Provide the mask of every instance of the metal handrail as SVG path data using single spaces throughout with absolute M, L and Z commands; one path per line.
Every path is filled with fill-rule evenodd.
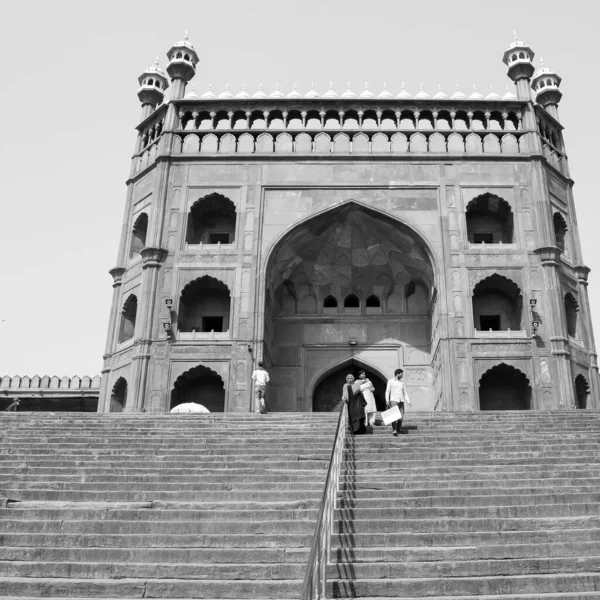
M 331 536 L 333 532 L 334 513 L 336 506 L 336 501 L 339 488 L 339 481 L 347 429 L 347 407 L 345 401 L 341 410 L 330 458 L 328 470 L 323 493 L 319 507 L 319 513 L 308 561 L 300 598 L 304 600 L 318 600 L 326 598 L 327 572 L 331 546 Z

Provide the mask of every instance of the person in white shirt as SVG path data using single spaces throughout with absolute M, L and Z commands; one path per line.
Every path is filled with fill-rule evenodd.
M 385 395 L 387 407 L 390 408 L 394 405 L 398 405 L 401 415 L 400 419 L 392 423 L 392 432 L 395 437 L 400 433 L 404 433 L 401 429 L 402 422 L 404 414 L 404 407 L 406 402 L 410 407 L 411 403 L 406 388 L 405 384 L 401 381 L 403 376 L 403 370 L 399 368 L 394 371 L 394 378 L 389 380 L 387 384 Z
M 271 381 L 268 372 L 264 369 L 263 362 L 259 360 L 257 369 L 252 372 L 252 379 L 254 383 L 255 412 L 263 414 L 270 411 L 266 402 L 266 392 L 267 384 Z
M 375 419 L 377 411 L 376 403 L 374 395 L 375 388 L 371 381 L 366 376 L 366 371 L 360 371 L 359 378 L 360 389 L 366 402 L 365 410 L 366 416 L 366 424 L 372 427 L 375 425 Z

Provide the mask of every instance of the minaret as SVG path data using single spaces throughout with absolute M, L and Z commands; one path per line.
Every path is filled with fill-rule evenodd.
M 193 46 L 188 40 L 187 30 L 183 39 L 172 46 L 167 53 L 169 61 L 167 68 L 167 72 L 172 81 L 172 89 L 171 98 L 175 100 L 183 98 L 185 93 L 185 88 L 187 84 L 194 76 L 196 71 L 195 66 L 199 62 L 199 58 Z
M 562 97 L 562 93 L 559 88 L 562 80 L 554 71 L 544 66 L 543 58 L 541 60 L 541 67 L 535 74 L 531 83 L 532 88 L 536 93 L 536 101 L 555 119 L 559 122 L 558 105 Z
M 159 66 L 159 61 L 157 56 L 155 63 L 144 71 L 138 79 L 140 86 L 137 93 L 142 105 L 142 110 L 141 121 L 148 117 L 163 100 L 165 90 L 170 86 L 164 71 Z
M 503 61 L 508 66 L 507 74 L 516 85 L 518 99 L 526 102 L 531 100 L 530 80 L 535 70 L 533 63 L 534 53 L 531 48 L 522 41 L 518 40 L 517 34 L 515 30 L 514 35 L 514 41 L 509 45 L 508 49 L 504 52 Z

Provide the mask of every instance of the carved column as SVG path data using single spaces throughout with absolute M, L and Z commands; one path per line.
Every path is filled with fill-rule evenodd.
M 122 282 L 122 278 L 126 269 L 121 267 L 115 267 L 108 272 L 113 278 L 113 295 L 109 319 L 107 336 L 103 358 L 104 363 L 101 373 L 102 375 L 97 412 L 109 412 L 110 391 L 108 390 L 109 380 L 108 374 L 110 373 L 109 361 L 114 347 L 115 332 L 118 325 L 117 323 L 119 311 L 120 290 Z
M 555 381 L 555 392 L 558 396 L 558 402 L 555 408 L 572 408 L 576 407 L 572 377 L 568 339 L 565 334 L 566 330 L 563 314 L 562 289 L 558 273 L 559 262 L 561 251 L 556 245 L 537 248 L 534 252 L 540 257 L 544 275 L 545 304 L 547 309 L 547 314 L 540 331 L 541 335 L 546 334 L 550 342 L 551 352 L 556 369 L 555 371 L 558 381 Z
M 596 351 L 588 293 L 588 278 L 590 269 L 584 265 L 575 267 L 577 273 L 580 293 L 579 304 L 580 305 L 583 319 L 582 328 L 584 339 L 584 345 L 589 350 L 590 368 L 590 390 L 592 398 L 593 408 L 600 408 L 600 382 L 598 362 L 598 356 Z
M 132 360 L 132 374 L 126 412 L 137 412 L 144 407 L 151 345 L 158 286 L 158 277 L 160 265 L 167 255 L 167 251 L 161 248 L 147 247 L 141 250 L 143 264 L 142 269 L 140 300 L 138 304 L 138 313 L 136 321 L 136 338 L 134 344 L 134 354 Z

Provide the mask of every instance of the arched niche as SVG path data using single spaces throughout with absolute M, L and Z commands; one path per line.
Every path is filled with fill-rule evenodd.
M 124 303 L 121 315 L 118 341 L 121 343 L 133 338 L 135 333 L 135 328 L 137 313 L 137 305 L 138 303 L 137 298 L 134 294 L 130 294 Z
M 126 405 L 128 387 L 127 382 L 124 377 L 119 377 L 113 387 L 110 398 L 109 412 L 123 412 Z
M 521 330 L 522 324 L 522 309 L 523 301 L 520 289 L 516 283 L 505 277 L 494 273 L 477 284 L 473 291 L 472 301 L 474 328 L 479 331 L 494 331 Z
M 566 238 L 568 229 L 566 221 L 562 214 L 556 211 L 553 216 L 553 223 L 556 245 L 561 251 L 565 252 L 566 246 Z
M 532 391 L 529 379 L 524 373 L 512 366 L 502 363 L 486 371 L 482 376 L 479 382 L 479 394 L 480 410 L 531 410 L 531 403 Z
M 375 388 L 374 394 L 378 411 L 385 410 L 385 393 L 387 382 L 384 376 L 368 365 L 356 360 L 349 360 L 337 365 L 322 376 L 314 387 L 312 402 L 312 412 L 330 412 L 339 410 L 342 404 L 342 394 L 343 386 L 346 382 L 346 378 L 350 373 L 357 380 L 361 371 L 365 371 L 367 379 L 371 381 Z
M 180 375 L 174 383 L 171 395 L 170 409 L 184 403 L 192 402 L 203 405 L 211 412 L 224 412 L 225 404 L 225 391 L 223 379 L 215 371 L 204 365 L 198 365 Z
M 230 327 L 230 290 L 224 283 L 210 276 L 206 275 L 191 282 L 183 289 L 180 297 L 178 315 L 178 331 L 183 332 L 227 332 Z
M 588 381 L 586 379 L 583 375 L 580 374 L 575 377 L 575 393 L 576 405 L 578 409 L 584 409 L 588 408 L 590 392 Z
M 578 334 L 578 316 L 579 306 L 574 296 L 571 292 L 567 292 L 564 297 L 564 303 L 567 331 L 567 332 L 570 337 L 577 338 Z
M 485 193 L 471 200 L 467 206 L 466 213 L 467 236 L 470 243 L 479 244 L 485 243 L 489 244 L 510 243 L 514 242 L 514 222 L 513 213 L 509 203 L 495 194 Z
M 235 241 L 236 219 L 236 209 L 234 203 L 228 198 L 215 192 L 195 202 L 192 206 L 188 215 L 186 239 L 188 244 L 231 244 Z
M 143 211 L 136 219 L 132 230 L 130 250 L 130 258 L 133 258 L 135 255 L 140 253 L 145 246 L 148 226 L 148 215 Z

